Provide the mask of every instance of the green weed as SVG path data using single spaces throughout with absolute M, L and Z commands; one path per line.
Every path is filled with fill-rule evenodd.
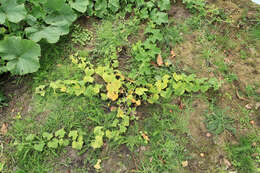
M 239 144 L 235 145 L 231 145 L 228 147 L 229 155 L 232 161 L 232 164 L 237 168 L 239 172 L 244 173 L 253 173 L 257 172 L 256 169 L 256 167 L 251 155 L 256 152 L 257 148 L 260 149 L 258 147 L 252 146 L 253 141 L 251 138 L 247 137 L 241 137 L 239 140 Z
M 252 29 L 251 33 L 251 37 L 256 40 L 259 40 L 260 38 L 260 23 L 259 23 Z
M 6 106 L 8 106 L 7 99 L 4 95 L 0 89 L 0 108 Z
M 81 25 L 76 24 L 75 26 L 74 24 L 74 27 L 72 31 L 71 38 L 72 43 L 82 46 L 85 46 L 83 45 L 89 44 L 89 43 L 93 38 L 93 33 L 87 29 L 80 26 Z
M 204 122 L 205 122 L 206 127 L 209 131 L 210 132 L 216 135 L 222 134 L 221 133 L 225 130 L 227 130 L 233 133 L 237 132 L 233 126 L 234 120 L 228 116 L 226 115 L 226 111 L 223 110 L 219 108 L 212 107 L 212 112 L 205 115 L 205 119 L 206 118 Z

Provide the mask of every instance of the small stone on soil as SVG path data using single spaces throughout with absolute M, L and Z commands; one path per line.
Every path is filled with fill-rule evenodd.
M 254 125 L 255 123 L 252 119 L 250 122 L 251 125 Z
M 206 137 L 211 137 L 211 134 L 210 133 L 206 133 Z
M 246 109 L 251 110 L 253 106 L 252 104 L 247 104 L 245 107 Z

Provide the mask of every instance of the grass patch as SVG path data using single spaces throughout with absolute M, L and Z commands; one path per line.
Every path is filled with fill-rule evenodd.
M 252 173 L 257 172 L 257 170 L 253 157 L 251 156 L 255 153 L 259 155 L 259 148 L 257 145 L 256 141 L 259 140 L 259 136 L 254 139 L 255 138 L 249 137 L 244 136 L 239 139 L 239 143 L 235 145 L 231 145 L 228 147 L 229 155 L 232 161 L 232 164 L 242 173 Z

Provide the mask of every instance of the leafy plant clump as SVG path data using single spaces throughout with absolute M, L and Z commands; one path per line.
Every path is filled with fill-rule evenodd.
M 76 54 L 71 56 L 72 63 L 74 63 L 84 74 L 81 80 L 59 80 L 52 82 L 48 85 L 41 85 L 36 89 L 36 93 L 44 96 L 46 92 L 46 87 L 53 89 L 55 93 L 59 92 L 77 96 L 94 97 L 98 97 L 105 101 L 110 102 L 110 104 L 116 105 L 112 111 L 116 111 L 117 117 L 109 127 L 98 126 L 94 128 L 94 132 L 95 138 L 91 144 L 92 148 L 98 148 L 102 147 L 104 138 L 117 141 L 122 138 L 122 135 L 126 132 L 127 128 L 130 124 L 130 120 L 135 120 L 135 108 L 147 102 L 151 104 L 158 102 L 160 98 L 170 98 L 172 94 L 179 96 L 183 95 L 184 93 L 199 92 L 199 91 L 204 92 L 212 88 L 216 91 L 220 86 L 219 82 L 214 78 L 209 79 L 203 78 L 200 79 L 193 75 L 178 74 L 174 73 L 171 76 L 166 74 L 159 77 L 156 81 L 144 84 L 136 82 L 120 71 L 113 68 L 108 65 L 104 66 L 100 65 L 96 67 L 84 57 L 80 57 Z M 97 82 L 94 78 L 99 76 L 103 81 Z
M 26 153 L 32 150 L 42 152 L 46 147 L 52 149 L 57 149 L 60 147 L 65 147 L 71 144 L 72 148 L 73 148 L 80 151 L 84 143 L 83 141 L 83 137 L 84 133 L 81 131 L 73 130 L 68 133 L 62 128 L 62 129 L 57 130 L 54 134 L 52 133 L 44 132 L 40 135 L 33 134 L 29 134 L 23 141 L 15 141 L 13 145 L 17 147 L 19 153 L 20 152 L 24 152 Z
M 0 37 L 2 41 L 0 41 L 0 73 L 9 71 L 14 74 L 23 75 L 28 73 L 32 73 L 38 70 L 40 65 L 39 62 L 39 42 L 43 40 L 47 41 L 49 43 L 57 43 L 60 37 L 69 33 L 71 24 L 76 20 L 79 15 L 84 14 L 91 16 L 95 16 L 103 18 L 109 15 L 117 13 L 119 10 L 125 12 L 132 12 L 133 9 L 141 19 L 146 19 L 150 18 L 158 24 L 167 23 L 168 21 L 168 15 L 166 12 L 170 7 L 170 0 L 163 0 L 157 1 L 153 0 L 148 2 L 142 1 L 136 1 L 130 0 L 126 1 L 122 0 L 75 0 L 46 0 L 42 1 L 26 0 L 21 1 L 13 0 L 0 0 Z M 11 53 L 12 47 L 19 47 L 19 52 Z M 34 52 L 33 56 L 27 54 L 27 52 Z M 22 52 L 26 55 L 21 56 Z M 84 41 L 90 38 L 84 38 Z M 12 43 L 16 41 L 16 45 Z
M 93 33 L 87 29 L 84 28 L 79 25 L 74 25 L 74 28 L 71 35 L 72 42 L 75 44 L 81 45 L 81 46 L 86 44 L 91 41 L 93 37 Z
M 225 130 L 227 130 L 233 133 L 235 133 L 235 129 L 232 124 L 234 123 L 234 120 L 226 115 L 226 112 L 222 110 L 219 108 L 213 108 L 213 112 L 211 113 L 206 114 L 205 125 L 206 123 L 206 128 L 212 133 L 216 135 L 222 134 L 221 133 Z

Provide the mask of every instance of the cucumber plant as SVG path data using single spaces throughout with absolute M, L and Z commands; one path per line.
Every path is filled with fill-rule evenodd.
M 194 75 L 189 75 L 173 73 L 172 75 L 164 74 L 157 78 L 155 82 L 145 83 L 139 83 L 132 79 L 127 75 L 123 74 L 121 71 L 114 68 L 109 65 L 98 65 L 96 66 L 90 62 L 87 57 L 81 57 L 76 53 L 70 57 L 73 64 L 75 64 L 83 73 L 82 80 L 60 80 L 54 81 L 49 84 L 40 86 L 36 89 L 36 93 L 44 96 L 47 88 L 51 88 L 56 93 L 65 93 L 69 95 L 91 97 L 98 97 L 107 102 L 113 105 L 116 105 L 114 110 L 116 114 L 116 118 L 114 119 L 113 123 L 107 126 L 102 126 L 100 125 L 95 127 L 93 132 L 95 136 L 91 144 L 94 149 L 102 147 L 104 139 L 114 140 L 116 141 L 122 139 L 122 135 L 126 132 L 131 120 L 137 119 L 134 115 L 137 107 L 147 103 L 153 104 L 158 102 L 160 98 L 168 98 L 174 95 L 181 96 L 186 93 L 197 92 L 207 92 L 209 89 L 218 90 L 221 84 L 217 79 L 213 78 L 209 79 L 205 78 L 198 78 Z M 102 82 L 94 80 L 98 76 L 101 78 Z

